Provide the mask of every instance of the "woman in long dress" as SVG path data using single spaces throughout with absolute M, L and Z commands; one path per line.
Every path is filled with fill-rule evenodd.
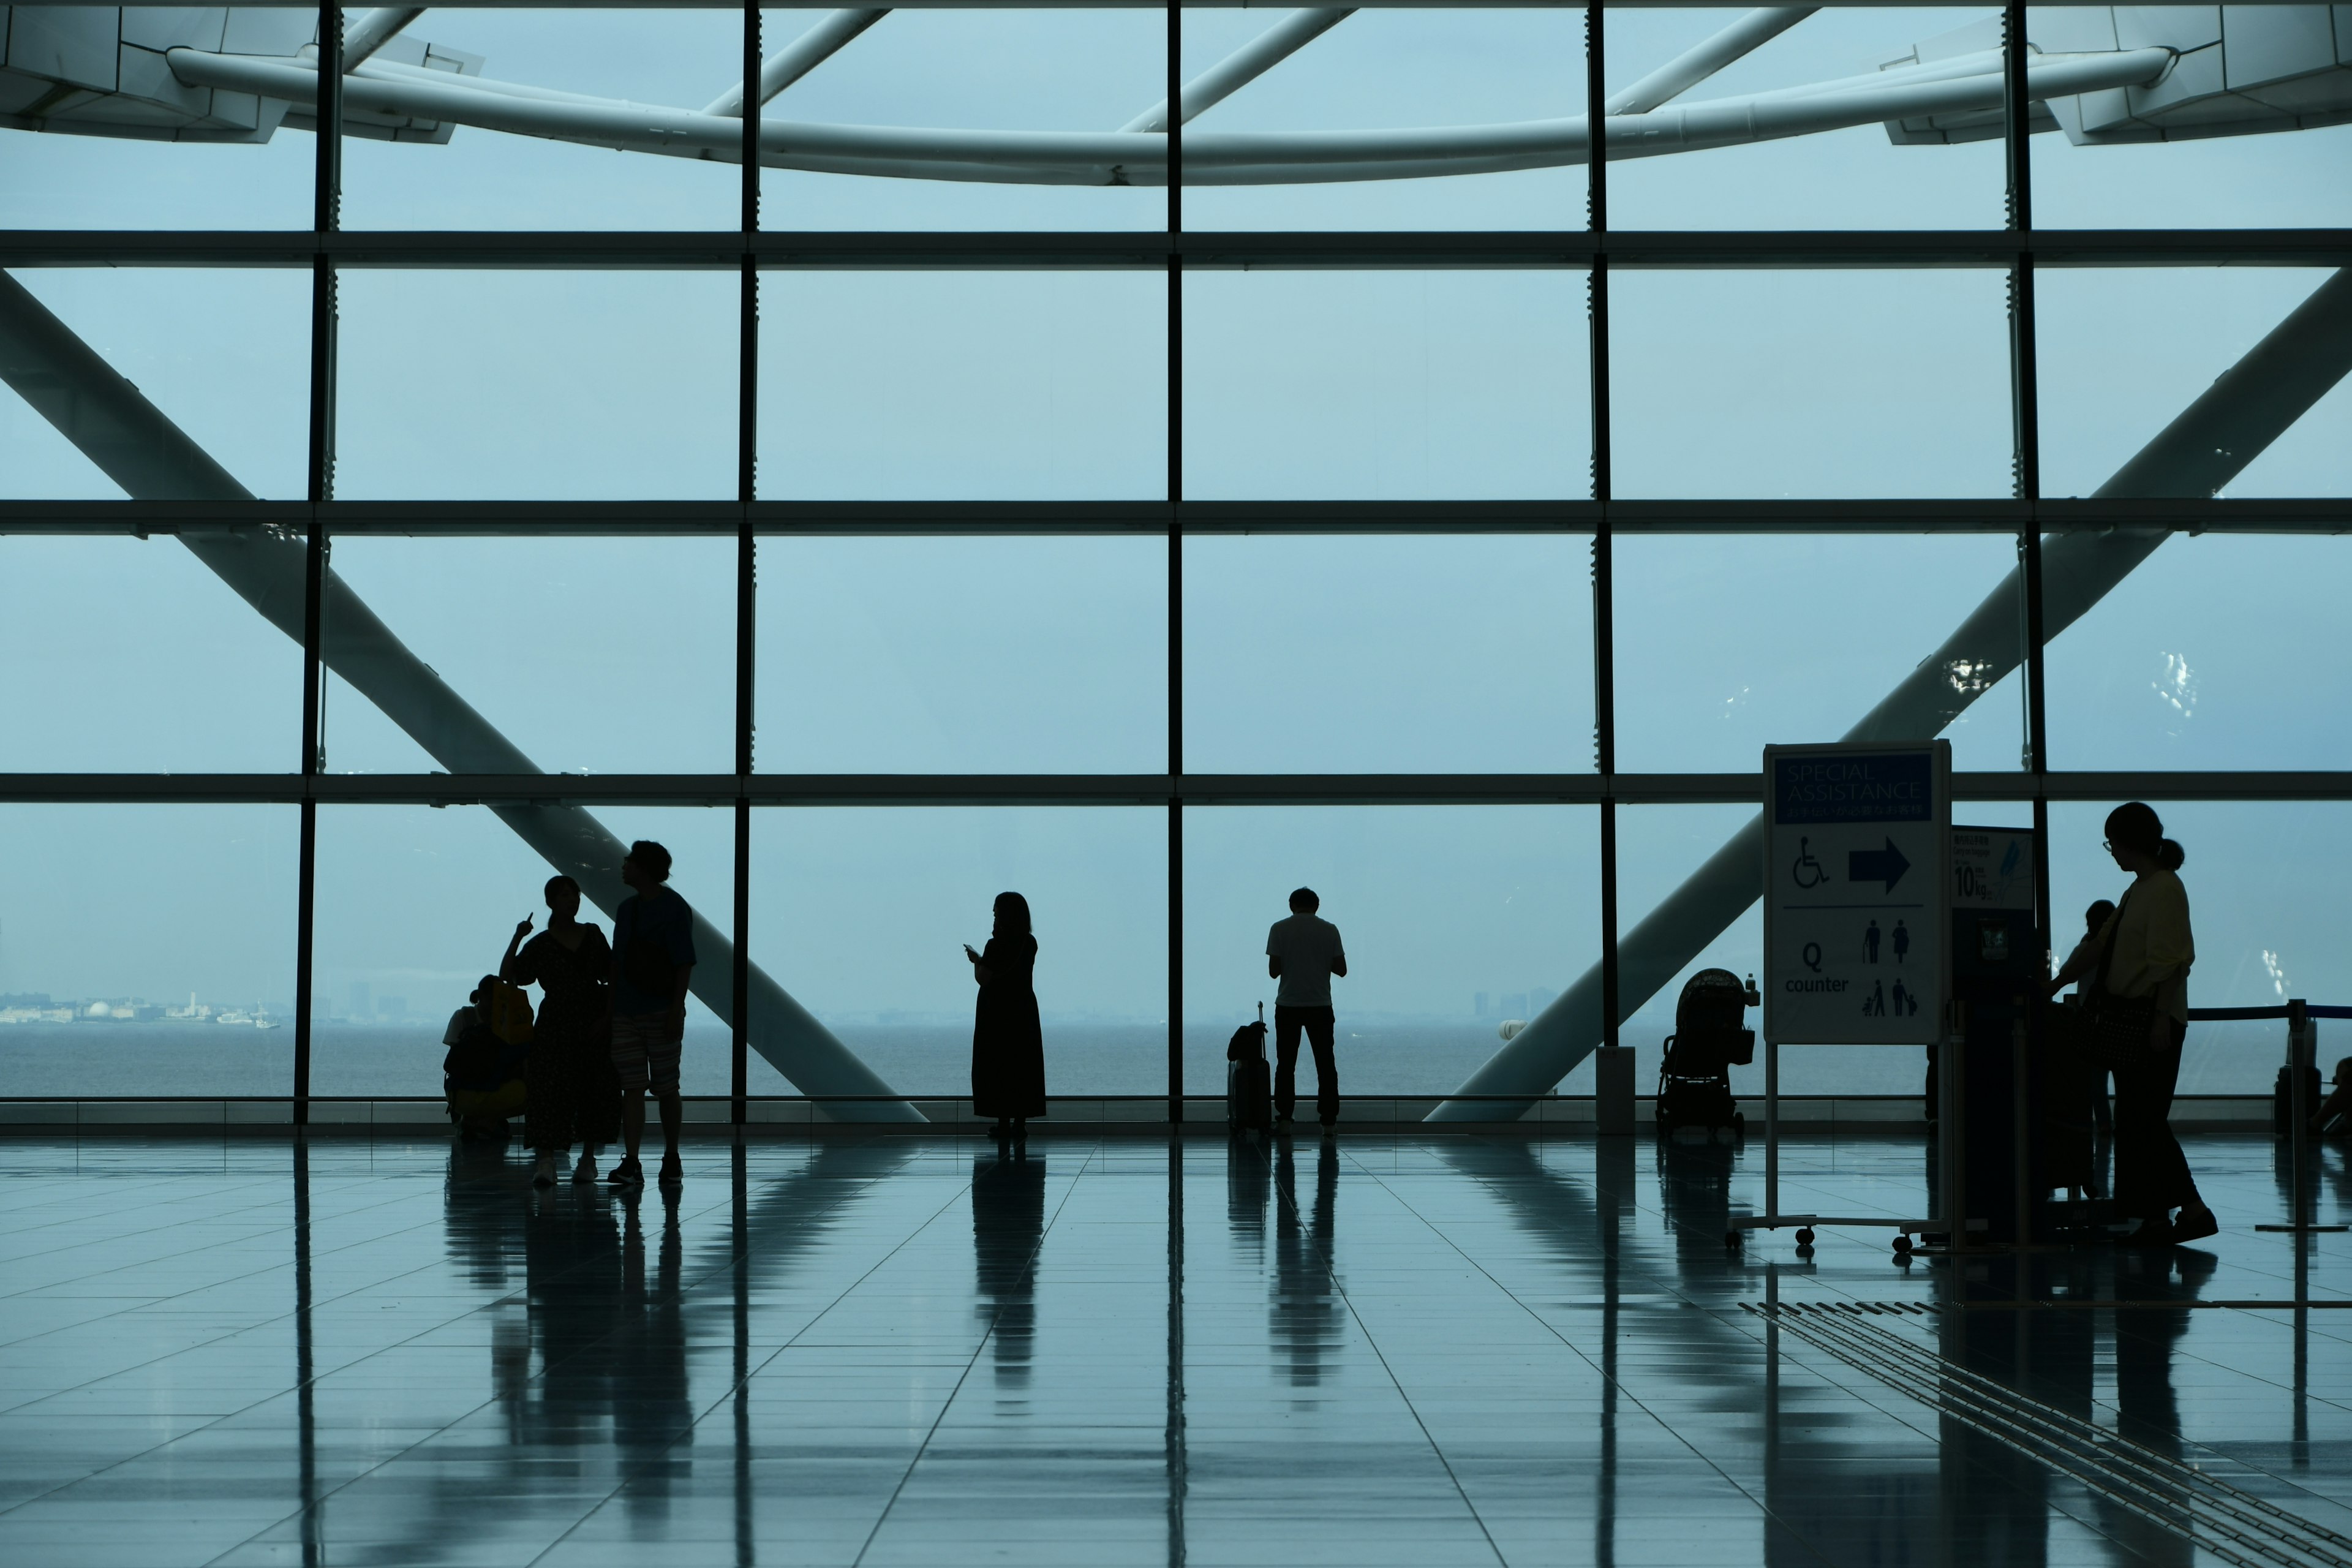
M 527 1073 L 526 1142 L 540 1153 L 533 1184 L 552 1185 L 559 1159 L 575 1141 L 583 1146 L 573 1173 L 574 1182 L 593 1182 L 597 1149 L 617 1138 L 621 1095 L 610 1052 L 612 951 L 600 927 L 577 920 L 582 892 L 572 878 L 559 875 L 545 885 L 549 929 L 524 944 L 533 923 L 528 916 L 519 924 L 501 966 L 501 977 L 512 984 L 540 984 L 544 994 L 533 1026 Z
M 1005 891 L 993 901 L 994 929 L 983 952 L 964 947 L 978 985 L 971 1073 L 974 1114 L 994 1121 L 997 1134 L 1020 1136 L 1028 1119 L 1046 1114 L 1041 1024 L 1033 982 L 1037 946 L 1032 933 L 1030 910 L 1022 894 Z

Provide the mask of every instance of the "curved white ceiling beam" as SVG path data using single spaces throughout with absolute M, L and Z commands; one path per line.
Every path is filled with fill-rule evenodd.
M 763 164 L 870 176 L 1046 184 L 1159 184 L 1165 181 L 1164 133 L 1017 132 L 840 125 L 764 120 L 758 126 Z M 1186 184 L 1204 186 L 1365 181 L 1556 167 L 1587 161 L 1590 129 L 1582 117 L 1479 126 L 1315 132 L 1192 132 L 1185 138 Z M 372 112 L 613 148 L 730 163 L 740 155 L 740 120 L 616 100 L 589 100 L 442 73 L 387 70 L 372 61 L 343 85 L 347 103 Z M 1731 146 L 1895 120 L 1999 107 L 2006 89 L 1998 71 L 1926 82 L 1908 76 L 1797 96 L 1764 95 L 1703 102 L 1610 120 L 1612 160 Z M 174 48 L 166 57 L 180 81 L 306 103 L 315 102 L 316 73 L 308 64 Z M 2157 81 L 2172 65 L 2171 50 L 2149 48 L 2115 53 L 2035 57 L 2028 70 L 2033 98 L 2042 100 Z

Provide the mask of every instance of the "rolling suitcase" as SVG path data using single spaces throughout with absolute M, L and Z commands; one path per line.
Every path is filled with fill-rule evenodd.
M 1227 1056 L 1227 1115 L 1230 1131 L 1269 1131 L 1272 1124 L 1270 1069 L 1265 1048 L 1266 1030 L 1261 1003 L 1259 1020 L 1238 1027 L 1229 1041 Z

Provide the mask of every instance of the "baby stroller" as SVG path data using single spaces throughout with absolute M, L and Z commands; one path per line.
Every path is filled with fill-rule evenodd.
M 1757 1035 L 1744 1025 L 1744 1008 L 1760 1004 L 1752 979 L 1744 985 L 1736 974 L 1722 969 L 1705 969 L 1690 977 L 1676 1002 L 1675 1032 L 1665 1039 L 1656 1097 L 1655 1123 L 1662 1132 L 1682 1126 L 1744 1130 L 1744 1117 L 1738 1110 L 1728 1084 L 1728 1066 L 1752 1062 Z

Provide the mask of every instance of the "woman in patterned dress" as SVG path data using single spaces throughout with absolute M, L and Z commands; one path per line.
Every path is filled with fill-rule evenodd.
M 584 1150 L 572 1173 L 575 1183 L 594 1181 L 596 1150 L 617 1136 L 621 1096 L 609 1049 L 612 952 L 601 928 L 576 919 L 582 897 L 578 884 L 568 876 L 556 876 L 544 886 L 550 916 L 548 930 L 523 944 L 533 925 L 530 916 L 519 924 L 501 966 L 501 977 L 514 985 L 540 984 L 544 992 L 532 1031 L 527 1076 L 526 1142 L 540 1153 L 533 1184 L 553 1185 L 559 1157 L 576 1141 Z

